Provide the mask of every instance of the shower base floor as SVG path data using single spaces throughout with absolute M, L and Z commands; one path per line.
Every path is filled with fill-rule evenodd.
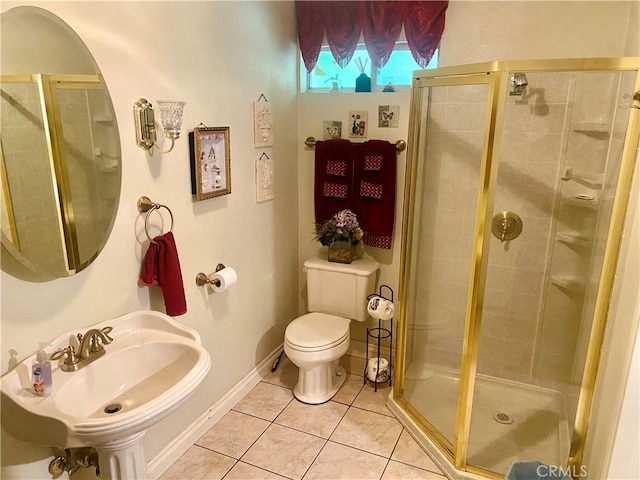
M 566 420 L 564 396 L 554 391 L 520 383 L 479 375 L 476 380 L 473 409 L 469 439 L 467 464 L 505 475 L 513 463 L 521 461 L 538 460 L 550 465 L 564 466 L 568 458 L 570 442 L 568 424 Z M 459 380 L 458 372 L 422 364 L 412 364 L 407 370 L 404 383 L 404 395 L 443 436 L 452 442 L 454 432 Z M 512 423 L 501 423 L 493 417 L 497 416 L 502 420 Z

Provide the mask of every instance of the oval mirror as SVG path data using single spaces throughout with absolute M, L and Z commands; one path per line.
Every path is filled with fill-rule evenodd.
M 121 150 L 115 114 L 108 90 L 99 68 L 87 47 L 75 32 L 62 20 L 48 11 L 35 7 L 16 7 L 2 13 L 0 17 L 0 174 L 2 186 L 1 214 L 3 258 L 8 251 L 28 271 L 48 278 L 70 276 L 87 267 L 98 255 L 104 246 L 112 229 L 119 201 L 121 178 Z

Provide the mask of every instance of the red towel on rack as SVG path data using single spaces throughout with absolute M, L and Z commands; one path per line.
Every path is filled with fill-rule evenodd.
M 396 181 L 396 165 L 397 153 L 395 144 L 379 140 L 372 140 L 359 144 L 353 144 L 354 172 L 354 210 L 357 214 L 364 233 L 363 244 L 385 249 L 391 249 L 395 211 Z
M 315 147 L 315 163 L 314 198 L 316 223 L 321 223 L 328 219 L 340 210 L 352 208 L 353 196 L 353 162 L 350 141 L 345 139 L 334 139 L 325 141 L 317 141 Z
M 164 298 L 167 316 L 178 316 L 186 313 L 187 309 L 183 282 L 176 244 L 172 231 L 152 239 L 157 243 L 150 243 L 143 262 L 140 278 L 140 283 L 146 286 L 152 286 L 157 285 L 161 287 Z

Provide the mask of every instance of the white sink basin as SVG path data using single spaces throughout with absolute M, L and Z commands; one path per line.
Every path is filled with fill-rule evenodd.
M 110 334 L 114 341 L 105 346 L 106 354 L 75 372 L 62 372 L 57 362 L 52 362 L 53 391 L 49 397 L 38 397 L 31 390 L 30 370 L 35 354 L 1 377 L 2 409 L 2 425 L 12 436 L 25 441 L 49 447 L 70 448 L 76 447 L 110 445 L 143 433 L 151 426 L 175 410 L 190 396 L 205 377 L 210 367 L 210 354 L 201 346 L 199 334 L 160 312 L 138 311 L 85 328 L 81 332 L 71 331 L 57 337 L 44 349 L 50 354 L 69 345 L 69 338 L 93 328 L 114 327 Z

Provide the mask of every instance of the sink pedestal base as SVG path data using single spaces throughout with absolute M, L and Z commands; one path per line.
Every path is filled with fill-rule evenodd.
M 94 446 L 98 454 L 101 478 L 103 480 L 140 480 L 147 479 L 146 465 L 142 441 L 145 431 L 120 440 L 112 442 L 107 444 Z

